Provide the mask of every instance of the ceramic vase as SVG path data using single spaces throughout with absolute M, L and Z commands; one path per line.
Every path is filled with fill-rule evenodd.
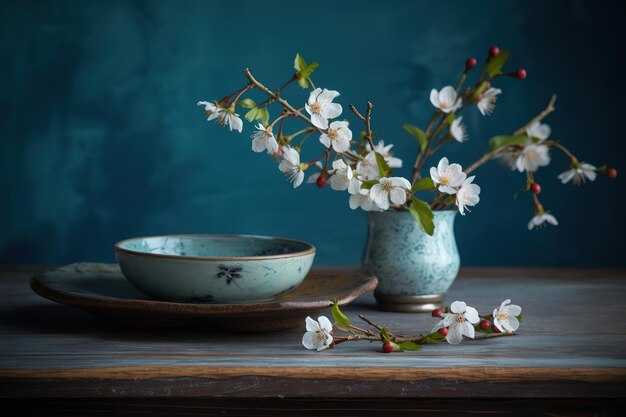
M 444 295 L 458 274 L 460 263 L 460 258 L 456 244 L 454 232 L 454 221 L 457 211 L 434 211 L 435 230 L 433 236 L 429 236 L 423 231 L 409 212 L 398 211 L 368 212 L 369 230 L 368 239 L 363 262 L 364 269 L 378 278 L 379 283 L 375 293 L 378 309 L 390 311 L 415 312 L 430 312 L 434 309 L 442 306 Z

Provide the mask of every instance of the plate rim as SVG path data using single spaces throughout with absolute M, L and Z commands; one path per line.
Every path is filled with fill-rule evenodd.
M 330 307 L 330 300 L 301 300 L 272 301 L 259 303 L 231 304 L 186 303 L 113 297 L 84 295 L 67 292 L 46 285 L 44 281 L 46 273 L 58 270 L 64 266 L 34 275 L 30 281 L 30 286 L 33 291 L 42 297 L 61 304 L 87 309 L 92 308 L 103 310 L 147 311 L 179 315 L 212 316 L 222 316 L 226 314 L 241 315 L 252 314 L 275 313 L 290 311 L 308 311 Z M 350 292 L 337 299 L 338 305 L 344 305 L 365 294 L 375 289 L 378 283 L 377 277 L 361 270 L 361 275 L 358 281 Z M 316 269 L 331 269 L 323 266 Z

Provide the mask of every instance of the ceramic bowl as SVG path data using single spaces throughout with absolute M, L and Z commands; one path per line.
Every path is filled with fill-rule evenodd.
M 136 288 L 158 300 L 182 302 L 238 303 L 263 302 L 297 287 L 303 280 L 311 268 L 315 254 L 315 248 L 308 243 L 287 239 L 257 236 L 237 235 L 171 235 L 163 236 L 133 238 L 118 242 L 114 247 L 117 260 L 124 275 Z

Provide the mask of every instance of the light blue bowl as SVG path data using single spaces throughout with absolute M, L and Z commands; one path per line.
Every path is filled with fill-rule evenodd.
M 182 302 L 247 303 L 267 301 L 298 286 L 306 276 L 312 265 L 315 254 L 315 247 L 305 242 L 279 238 L 241 235 L 170 235 L 134 238 L 121 241 L 114 246 L 116 257 L 122 271 L 128 280 L 141 291 L 159 300 Z

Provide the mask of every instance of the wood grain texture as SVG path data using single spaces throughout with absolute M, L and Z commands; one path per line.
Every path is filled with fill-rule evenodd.
M 380 346 L 366 342 L 345 344 L 322 352 L 306 351 L 300 343 L 304 328 L 275 333 L 253 335 L 229 333 L 207 326 L 179 329 L 126 329 L 110 325 L 81 310 L 56 304 L 37 296 L 27 286 L 33 270 L 0 272 L 0 398 L 73 397 L 129 398 L 133 397 L 270 398 L 378 397 L 391 398 L 480 398 L 497 397 L 514 398 L 557 397 L 580 398 L 623 397 L 626 390 L 626 323 L 602 318 L 619 316 L 626 293 L 626 270 L 486 269 L 464 269 L 448 295 L 448 301 L 463 300 L 485 314 L 507 297 L 523 307 L 524 320 L 518 336 L 450 345 L 425 346 L 421 351 L 386 355 L 380 352 Z M 430 316 L 375 311 L 373 297 L 369 293 L 349 305 L 344 311 L 356 321 L 359 312 L 402 333 L 427 333 L 435 322 Z

